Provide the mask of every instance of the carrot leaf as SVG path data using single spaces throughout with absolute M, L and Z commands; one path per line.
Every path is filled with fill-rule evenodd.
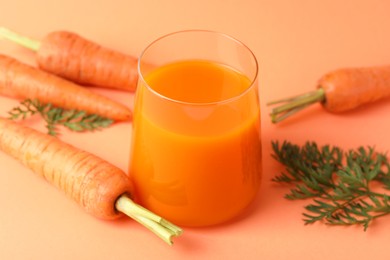
M 88 114 L 84 111 L 74 110 L 68 110 L 53 106 L 51 103 L 44 104 L 36 99 L 26 99 L 20 103 L 20 106 L 16 107 L 9 111 L 10 119 L 16 120 L 19 119 L 25 119 L 30 116 L 38 114 L 45 120 L 47 129 L 49 135 L 57 136 L 59 132 L 57 126 L 61 125 L 73 131 L 78 132 L 91 131 L 98 130 L 109 127 L 113 122 L 113 120 L 94 114 Z
M 288 142 L 272 142 L 273 158 L 285 166 L 285 171 L 271 180 L 292 186 L 290 192 L 285 197 L 290 200 L 296 200 L 300 199 L 311 200 L 310 204 L 305 207 L 304 219 L 305 225 L 320 221 L 330 225 L 362 225 L 365 231 L 371 223 L 376 219 L 390 214 L 390 181 L 390 162 L 386 154 L 377 152 L 372 148 L 361 147 L 344 153 L 340 148 L 327 146 L 320 147 L 313 142 L 308 142 L 302 146 L 295 145 Z
M 39 106 L 39 102 L 36 100 L 29 100 L 29 99 L 21 102 L 21 105 L 18 107 L 13 108 L 9 113 L 10 117 L 9 118 L 14 120 L 19 119 L 26 119 L 26 118 L 35 114 L 38 112 L 37 107 Z

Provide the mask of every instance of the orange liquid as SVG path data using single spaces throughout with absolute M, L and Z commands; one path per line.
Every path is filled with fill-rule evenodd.
M 226 66 L 205 61 L 185 61 L 164 66 L 153 71 L 146 76 L 145 80 L 158 94 L 155 93 L 141 84 L 138 89 L 135 113 L 130 169 L 130 173 L 136 186 L 136 195 L 140 203 L 149 209 L 175 223 L 184 226 L 203 226 L 216 224 L 229 220 L 241 212 L 255 197 L 260 181 L 261 169 L 261 146 L 259 136 L 260 119 L 256 87 L 246 91 L 251 83 L 247 77 Z M 179 101 L 176 102 L 159 97 L 159 94 Z M 214 103 L 231 98 L 231 100 L 219 103 Z M 240 94 L 240 98 L 234 98 Z

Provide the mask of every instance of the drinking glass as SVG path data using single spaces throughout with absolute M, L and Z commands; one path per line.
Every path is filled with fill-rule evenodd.
M 139 59 L 139 80 L 135 100 L 134 117 L 129 172 L 134 183 L 136 199 L 147 208 L 178 225 L 195 227 L 219 224 L 237 216 L 253 201 L 258 191 L 261 179 L 261 159 L 260 114 L 257 79 L 258 69 L 257 61 L 251 50 L 241 42 L 225 34 L 210 31 L 192 30 L 172 33 L 159 38 L 146 47 Z

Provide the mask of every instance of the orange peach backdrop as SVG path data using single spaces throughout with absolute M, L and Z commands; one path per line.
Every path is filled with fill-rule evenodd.
M 264 171 L 262 187 L 257 199 L 250 209 L 240 218 L 227 224 L 209 228 L 195 229 L 187 228 L 172 248 L 166 245 L 145 229 L 129 219 L 124 219 L 114 222 L 101 221 L 86 214 L 72 201 L 5 154 L 0 153 L 0 259 L 249 259 L 388 259 L 390 255 L 387 249 L 389 240 L 390 216 L 379 220 L 364 233 L 362 227 L 331 227 L 320 224 L 304 226 L 301 213 L 306 202 L 288 202 L 283 197 L 288 188 L 276 185 L 269 180 L 283 168 L 271 158 L 271 140 L 286 140 L 301 144 L 308 140 L 339 146 L 346 149 L 364 145 L 371 145 L 382 151 L 390 150 L 390 104 L 389 99 L 358 110 L 338 115 L 327 113 L 318 104 L 279 125 L 273 125 L 269 118 L 270 108 L 265 105 L 268 101 L 312 90 L 321 75 L 336 68 L 390 64 L 390 1 L 380 0 L 313 1 L 307 0 L 285 1 L 249 0 L 203 0 L 191 1 L 169 0 L 164 1 L 148 0 L 60 0 L 56 1 L 38 0 L 0 0 L 1 11 L 0 25 L 39 39 L 50 31 L 62 29 L 74 31 L 106 46 L 137 56 L 147 44 L 163 34 L 184 29 L 206 29 L 219 31 L 232 35 L 247 44 L 257 56 L 260 67 L 259 79 L 262 107 L 262 130 Z M 63 131 L 61 139 L 104 158 L 127 171 L 131 131 L 131 123 L 121 123 L 99 132 L 80 134 Z M 34 65 L 34 54 L 0 38 L 0 53 L 9 55 Z M 132 108 L 133 95 L 117 91 L 92 89 Z M 0 117 L 19 102 L 0 96 Z M 25 121 L 25 124 L 43 131 L 45 127 L 39 119 Z

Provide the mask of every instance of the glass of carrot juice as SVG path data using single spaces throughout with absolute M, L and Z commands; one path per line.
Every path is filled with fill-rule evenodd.
M 192 30 L 173 33 L 162 37 L 151 43 L 142 53 L 139 59 L 139 82 L 135 99 L 134 117 L 129 172 L 135 186 L 135 195 L 139 202 L 147 208 L 178 225 L 194 227 L 219 224 L 233 218 L 243 211 L 253 200 L 259 188 L 261 176 L 260 112 L 257 81 L 258 67 L 256 59 L 250 49 L 236 39 L 221 33 L 197 30 Z

